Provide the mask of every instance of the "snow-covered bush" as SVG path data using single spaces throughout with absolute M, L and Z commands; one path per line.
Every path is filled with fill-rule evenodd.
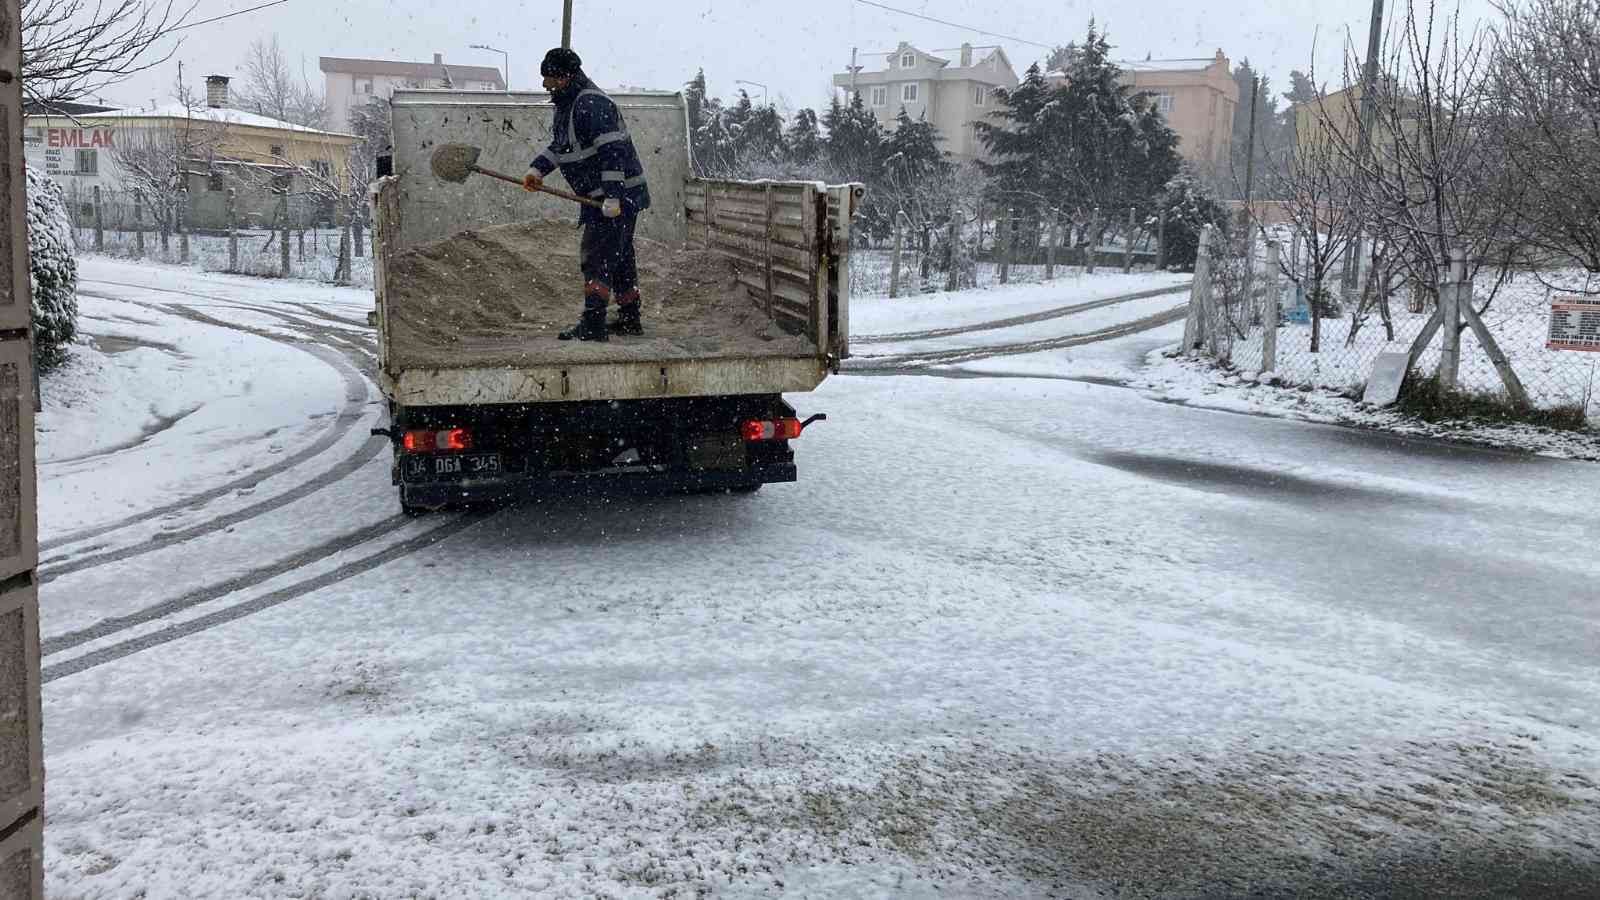
M 75 337 L 78 309 L 76 296 L 77 266 L 74 254 L 73 230 L 68 215 L 63 189 L 46 175 L 29 168 L 27 174 L 28 229 L 32 292 L 32 314 L 37 363 L 41 369 L 49 369 L 63 361 L 68 347 Z

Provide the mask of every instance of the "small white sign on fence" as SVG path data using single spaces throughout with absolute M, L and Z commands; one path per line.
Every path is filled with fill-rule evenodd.
M 1379 355 L 1367 383 L 1362 402 L 1366 404 L 1381 407 L 1392 405 L 1397 401 L 1409 367 L 1409 354 L 1405 352 L 1387 352 Z
M 1547 349 L 1600 352 L 1600 297 L 1556 296 L 1552 301 Z

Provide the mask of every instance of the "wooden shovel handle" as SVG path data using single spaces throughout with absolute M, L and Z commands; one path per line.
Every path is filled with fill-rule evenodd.
M 538 191 L 598 209 L 602 208 L 602 202 L 580 196 L 558 189 L 541 186 Z M 520 186 L 523 184 L 522 179 L 513 177 L 496 171 L 473 165 L 474 172 Z

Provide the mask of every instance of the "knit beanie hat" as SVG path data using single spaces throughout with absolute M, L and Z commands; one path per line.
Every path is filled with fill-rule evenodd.
M 581 72 L 582 60 L 576 52 L 566 48 L 554 48 L 547 53 L 541 65 L 541 77 L 571 77 Z

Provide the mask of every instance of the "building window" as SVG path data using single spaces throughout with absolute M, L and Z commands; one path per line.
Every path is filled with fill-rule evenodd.
M 974 102 L 976 106 L 985 106 L 987 100 L 988 92 L 985 86 L 980 85 L 975 88 Z
M 1150 94 L 1151 105 L 1165 117 L 1170 117 L 1174 108 L 1174 96 L 1170 93 L 1160 92 Z
M 372 78 L 366 78 L 356 80 L 356 89 L 358 93 L 370 95 L 374 93 L 374 84 Z
M 332 175 L 332 166 L 330 162 L 326 160 L 314 160 L 312 163 L 312 169 L 315 174 L 326 179 Z
M 887 106 L 888 91 L 886 87 L 874 87 L 871 91 L 871 105 L 875 107 L 882 107 Z
M 901 56 L 900 63 L 902 68 L 914 68 L 917 63 L 915 54 L 911 52 L 906 52 Z
M 269 149 L 270 155 L 276 159 L 284 157 L 284 147 L 281 145 L 271 145 Z
M 98 175 L 98 151 L 94 149 L 77 149 L 76 154 L 76 162 L 75 173 L 79 175 Z
M 221 172 L 214 172 L 208 173 L 207 180 L 207 190 L 211 192 L 221 192 L 226 190 L 226 186 L 224 176 Z
M 918 102 L 919 94 L 919 85 L 916 83 L 910 83 L 902 85 L 902 103 L 913 103 Z

